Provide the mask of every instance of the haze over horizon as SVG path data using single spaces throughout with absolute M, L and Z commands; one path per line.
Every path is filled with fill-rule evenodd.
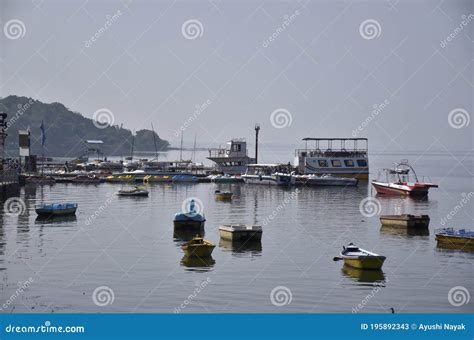
M 216 146 L 233 137 L 245 137 L 253 143 L 254 123 L 261 123 L 261 142 L 299 145 L 302 137 L 368 137 L 372 149 L 397 151 L 412 150 L 472 150 L 473 72 L 474 4 L 470 1 L 347 1 L 243 2 L 231 1 L 161 2 L 131 1 L 18 1 L 2 0 L 0 4 L 2 32 L 0 40 L 0 96 L 27 96 L 47 103 L 60 102 L 70 109 L 92 119 L 95 112 L 112 114 L 113 123 L 131 129 L 149 129 L 152 122 L 158 134 L 175 146 L 179 146 L 181 129 L 189 147 L 196 134 L 199 146 Z

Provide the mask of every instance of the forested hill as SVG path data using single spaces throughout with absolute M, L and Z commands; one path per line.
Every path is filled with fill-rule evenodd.
M 46 133 L 45 156 L 70 157 L 80 156 L 86 150 L 84 140 L 102 140 L 104 143 L 101 149 L 104 155 L 130 155 L 132 140 L 132 131 L 118 126 L 99 125 L 94 120 L 87 118 L 76 112 L 72 112 L 61 103 L 55 103 L 47 104 L 27 97 L 9 96 L 0 100 L 0 111 L 9 114 L 6 119 L 7 125 L 6 153 L 5 157 L 18 155 L 18 129 L 29 129 L 31 133 L 31 154 L 41 155 L 41 124 L 43 120 Z M 155 151 L 155 146 L 152 131 L 143 129 L 136 132 L 134 140 L 134 149 L 140 151 Z M 156 142 L 158 150 L 165 150 L 169 147 L 169 143 L 161 138 L 155 133 Z

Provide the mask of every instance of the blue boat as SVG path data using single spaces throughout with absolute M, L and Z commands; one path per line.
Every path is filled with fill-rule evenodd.
M 40 204 L 35 206 L 35 210 L 38 215 L 42 217 L 51 216 L 60 216 L 75 215 L 78 205 L 75 203 L 53 203 L 51 204 Z
M 189 174 L 180 174 L 172 176 L 172 182 L 182 182 L 191 183 L 195 183 L 199 182 L 199 178 L 193 175 Z
M 174 221 L 174 228 L 185 228 L 200 229 L 204 228 L 204 224 L 206 220 L 203 214 L 200 214 L 196 211 L 195 202 L 194 200 L 191 200 L 189 207 L 189 212 L 180 212 L 175 214 Z

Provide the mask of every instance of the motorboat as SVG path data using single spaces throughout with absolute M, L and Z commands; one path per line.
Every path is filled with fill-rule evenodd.
M 205 258 L 210 257 L 215 247 L 213 243 L 200 237 L 194 237 L 193 239 L 187 242 L 183 245 L 181 247 L 187 257 L 198 257 Z
M 263 231 L 261 226 L 240 224 L 226 224 L 219 227 L 219 233 L 221 238 L 226 240 L 235 241 L 248 241 L 246 240 L 255 241 L 261 241 Z
M 372 183 L 378 194 L 391 195 L 400 195 L 422 197 L 427 196 L 430 188 L 437 188 L 438 185 L 428 182 L 420 181 L 413 167 L 409 164 L 407 160 L 403 160 L 399 163 L 395 163 L 394 169 L 383 169 L 385 176 L 385 180 L 373 180 Z
M 345 265 L 355 268 L 369 270 L 380 270 L 386 258 L 386 257 L 377 254 L 363 249 L 356 246 L 352 243 L 351 243 L 346 246 L 344 246 L 341 252 L 339 257 L 334 257 L 334 261 L 343 260 Z
M 252 184 L 286 186 L 290 186 L 295 184 L 295 178 L 293 173 L 289 172 L 287 165 L 275 164 L 248 164 L 246 173 L 242 175 L 244 182 L 248 184 Z
M 206 220 L 203 213 L 202 215 L 196 211 L 195 202 L 194 200 L 190 200 L 189 211 L 176 213 L 174 219 L 174 228 L 203 228 Z
M 75 215 L 78 205 L 75 203 L 59 203 L 45 204 L 43 203 L 35 206 L 35 210 L 38 215 L 42 217 L 58 216 L 62 216 Z
M 225 184 L 240 183 L 244 182 L 241 176 L 239 175 L 231 175 L 226 174 L 222 175 L 213 175 L 209 176 L 209 178 L 211 181 L 212 182 L 220 184 L 223 183 Z
M 180 174 L 174 175 L 172 177 L 172 182 L 174 183 L 178 182 L 195 183 L 199 182 L 199 178 L 196 176 L 189 174 L 182 173 L 184 174 Z
M 122 196 L 141 197 L 148 197 L 149 193 L 147 190 L 141 187 L 140 187 L 137 186 L 132 189 L 126 190 L 119 190 L 117 193 L 118 196 Z
M 429 215 L 420 215 L 403 214 L 399 215 L 381 215 L 380 220 L 382 225 L 391 227 L 412 228 L 428 228 L 430 220 Z
M 311 174 L 305 175 L 295 175 L 296 183 L 297 184 L 309 186 L 357 186 L 359 181 L 357 178 L 340 177 L 328 174 L 319 175 Z

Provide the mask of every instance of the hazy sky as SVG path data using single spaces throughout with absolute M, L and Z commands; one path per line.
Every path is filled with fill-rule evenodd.
M 98 109 L 108 109 L 113 113 L 114 123 L 133 129 L 149 128 L 152 121 L 160 136 L 177 146 L 179 142 L 176 131 L 183 127 L 185 139 L 191 144 L 196 133 L 199 145 L 220 144 L 232 137 L 252 137 L 255 122 L 262 124 L 261 137 L 262 142 L 297 143 L 303 137 L 369 137 L 371 148 L 378 150 L 473 150 L 473 62 L 474 16 L 473 1 L 267 1 L 44 1 L 38 0 L 10 1 L 0 0 L 1 50 L 0 97 L 12 94 L 28 96 L 46 102 L 61 102 L 69 108 L 91 118 Z

